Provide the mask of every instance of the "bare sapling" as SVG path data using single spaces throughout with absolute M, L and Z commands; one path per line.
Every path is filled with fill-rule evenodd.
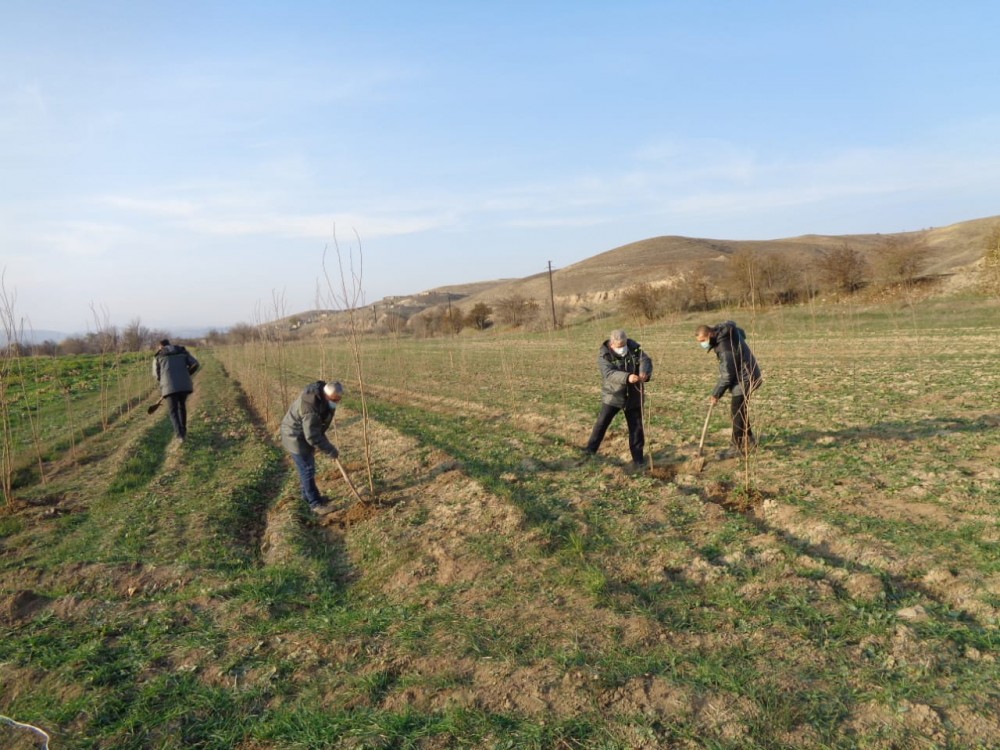
M 34 390 L 35 403 L 33 407 L 29 404 L 30 396 L 27 387 L 27 374 L 24 367 L 24 357 L 19 353 L 14 359 L 17 366 L 18 376 L 17 380 L 20 386 L 20 400 L 25 406 L 24 412 L 29 428 L 35 459 L 38 469 L 40 480 L 44 487 L 47 483 L 40 426 L 34 415 L 40 413 L 39 390 L 36 386 Z M 26 341 L 23 324 L 18 328 L 16 340 L 20 351 L 20 343 Z M 32 371 L 37 382 L 40 373 L 38 367 L 32 367 Z
M 348 339 L 358 385 L 361 410 L 364 456 L 369 489 L 373 497 L 375 492 L 374 484 L 371 449 L 370 420 L 368 410 L 366 384 L 361 347 L 360 332 L 359 310 L 365 306 L 363 288 L 363 256 L 360 237 L 355 230 L 358 247 L 357 269 L 355 266 L 353 250 L 348 250 L 346 270 L 344 260 L 334 228 L 333 241 L 340 281 L 340 293 L 335 290 L 327 268 L 326 258 L 328 248 L 324 248 L 322 267 L 328 291 L 334 308 L 341 307 L 346 311 L 348 324 Z
M 283 292 L 279 295 L 276 291 L 272 291 L 272 308 L 275 322 L 274 326 L 277 351 L 277 367 L 279 382 L 281 404 L 287 403 L 290 399 L 292 394 L 287 363 L 286 309 L 285 300 Z
M 110 424 L 110 390 L 111 386 L 108 362 L 109 356 L 117 351 L 117 330 L 111 325 L 108 311 L 102 307 L 99 311 L 92 302 L 90 307 L 95 323 L 95 333 L 99 354 L 99 371 L 98 380 L 99 384 L 100 412 L 102 431 L 107 431 Z
M 0 359 L 0 484 L 2 488 L 5 506 L 9 507 L 12 499 L 15 454 L 12 421 L 12 396 L 8 390 L 13 363 L 13 358 L 16 347 L 16 319 L 14 315 L 14 294 L 8 294 L 4 280 L 5 272 L 0 275 L 0 318 L 5 336 L 5 342 Z

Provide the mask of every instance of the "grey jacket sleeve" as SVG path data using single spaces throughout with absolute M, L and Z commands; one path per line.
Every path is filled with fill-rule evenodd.
M 623 388 L 627 385 L 628 379 L 628 373 L 618 368 L 615 363 L 608 361 L 602 354 L 598 354 L 597 363 L 603 379 L 606 385 L 610 386 Z
M 304 409 L 302 415 L 302 422 L 303 436 L 308 444 L 334 458 L 338 457 L 339 453 L 337 449 L 326 436 L 326 426 L 322 417 L 311 409 Z

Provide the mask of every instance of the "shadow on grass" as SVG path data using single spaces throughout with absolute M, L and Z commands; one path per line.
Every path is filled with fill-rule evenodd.
M 460 470 L 490 492 L 511 502 L 523 512 L 526 524 L 542 531 L 549 549 L 558 549 L 577 529 L 576 521 L 564 513 L 564 509 L 549 502 L 550 493 L 545 485 L 545 479 L 539 476 L 538 468 L 543 468 L 542 462 L 530 457 L 526 449 L 515 449 L 500 441 L 504 427 L 497 424 L 484 431 L 478 418 L 461 416 L 449 417 L 383 401 L 373 401 L 368 405 L 372 416 L 402 433 L 417 439 L 421 444 L 431 446 L 446 453 L 454 459 L 403 486 L 393 486 L 394 491 L 424 484 L 438 474 L 451 470 Z M 517 433 L 518 440 L 526 441 L 527 435 Z M 533 470 L 525 470 L 526 462 L 531 462 Z
M 987 414 L 974 419 L 952 418 L 930 418 L 912 422 L 898 421 L 885 421 L 866 426 L 851 427 L 838 430 L 807 430 L 799 432 L 774 432 L 766 442 L 769 447 L 809 448 L 818 445 L 874 440 L 911 442 L 956 433 L 986 433 L 1000 428 L 1000 414 Z

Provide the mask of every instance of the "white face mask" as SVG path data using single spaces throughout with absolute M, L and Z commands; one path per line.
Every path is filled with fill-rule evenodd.
M 624 356 L 627 351 L 627 345 L 619 347 L 612 347 L 612 350 L 619 356 Z
M 700 341 L 699 344 L 700 345 L 702 349 L 708 350 L 709 349 L 711 345 L 710 341 L 706 340 L 704 341 Z

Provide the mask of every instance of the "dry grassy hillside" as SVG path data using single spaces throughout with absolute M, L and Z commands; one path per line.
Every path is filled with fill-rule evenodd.
M 665 236 L 650 238 L 618 247 L 554 271 L 552 281 L 556 303 L 568 316 L 612 305 L 620 292 L 638 282 L 664 282 L 696 267 L 716 283 L 724 276 L 729 258 L 739 251 L 778 253 L 808 266 L 824 252 L 847 245 L 860 252 L 870 261 L 876 261 L 880 252 L 890 240 L 921 243 L 927 250 L 923 271 L 926 276 L 949 276 L 969 268 L 984 256 L 987 236 L 1000 224 L 1000 215 L 958 223 L 944 227 L 894 234 L 810 235 L 770 240 L 735 240 Z M 484 281 L 444 286 L 406 296 L 389 297 L 369 305 L 374 314 L 362 316 L 363 328 L 373 327 L 391 313 L 407 319 L 434 308 L 453 307 L 466 311 L 479 302 L 493 306 L 497 301 L 518 296 L 547 303 L 550 293 L 548 273 L 544 272 L 523 278 Z M 334 314 L 301 329 L 303 335 L 325 335 L 338 325 Z
M 888 238 L 921 240 L 928 248 L 928 261 L 924 272 L 929 275 L 946 275 L 975 262 L 983 256 L 986 238 L 1000 219 L 995 216 L 922 231 L 894 234 L 812 235 L 772 240 L 750 241 L 663 236 L 624 245 L 555 271 L 553 277 L 556 298 L 571 305 L 600 301 L 614 292 L 637 282 L 665 280 L 677 275 L 679 271 L 696 264 L 717 278 L 723 274 L 727 258 L 739 250 L 782 252 L 796 259 L 811 260 L 823 252 L 847 244 L 872 259 Z M 521 279 L 494 285 L 463 301 L 468 304 L 494 300 L 515 294 L 537 299 L 548 299 L 548 275 L 543 273 Z

